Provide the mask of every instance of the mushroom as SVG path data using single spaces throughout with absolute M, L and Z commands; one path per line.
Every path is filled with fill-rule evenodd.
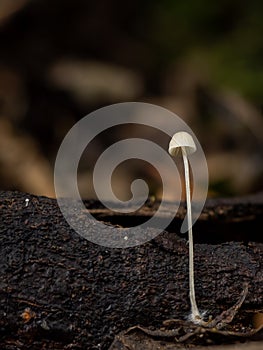
M 226 311 L 224 311 L 213 319 L 210 316 L 207 322 L 203 318 L 206 312 L 200 314 L 197 305 L 195 296 L 194 275 L 194 254 L 193 245 L 192 222 L 191 201 L 190 180 L 188 159 L 187 156 L 195 152 L 197 148 L 192 137 L 189 133 L 182 131 L 174 134 L 169 144 L 169 152 L 173 157 L 181 153 L 183 158 L 185 178 L 186 195 L 187 213 L 187 222 L 189 245 L 189 292 L 191 308 L 190 320 L 194 323 L 207 328 L 214 328 L 218 329 L 222 328 L 231 322 L 242 305 L 248 292 L 248 284 L 246 283 L 238 301 Z
M 195 295 L 194 276 L 194 254 L 193 243 L 192 222 L 191 199 L 190 182 L 189 167 L 188 160 L 187 156 L 195 152 L 196 150 L 196 146 L 192 137 L 189 133 L 182 131 L 174 134 L 170 142 L 169 147 L 169 152 L 172 156 L 176 156 L 181 153 L 183 158 L 185 179 L 186 196 L 187 212 L 188 237 L 189 243 L 189 292 L 191 307 L 191 312 L 190 319 L 195 323 L 202 324 L 202 318 L 197 306 L 196 301 Z

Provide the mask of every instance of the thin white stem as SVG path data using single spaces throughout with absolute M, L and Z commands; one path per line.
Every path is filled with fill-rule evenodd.
M 185 179 L 186 194 L 187 214 L 188 228 L 189 250 L 189 292 L 191 307 L 192 316 L 192 320 L 197 322 L 201 320 L 201 318 L 196 302 L 195 296 L 194 275 L 194 255 L 193 244 L 192 221 L 191 202 L 190 187 L 190 183 L 189 166 L 187 157 L 187 153 L 185 147 L 182 147 L 182 153 L 184 165 Z

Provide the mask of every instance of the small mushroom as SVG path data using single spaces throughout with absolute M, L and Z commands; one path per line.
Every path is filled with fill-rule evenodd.
M 186 193 L 187 215 L 188 232 L 189 246 L 189 292 L 191 307 L 191 314 L 190 318 L 194 323 L 203 324 L 202 318 L 197 306 L 196 301 L 195 295 L 194 276 L 194 254 L 193 243 L 192 222 L 191 199 L 190 182 L 189 167 L 188 160 L 187 156 L 195 152 L 196 150 L 196 146 L 192 137 L 189 133 L 182 131 L 184 132 L 179 132 L 173 135 L 169 145 L 169 152 L 172 156 L 176 156 L 182 154 L 184 166 L 185 180 Z
M 210 328 L 221 329 L 231 322 L 242 305 L 248 293 L 248 284 L 245 283 L 239 299 L 234 305 L 213 319 L 210 315 L 208 321 L 203 320 L 204 313 L 200 314 L 196 302 L 194 280 L 194 257 L 193 244 L 192 223 L 191 200 L 189 166 L 187 156 L 195 152 L 197 148 L 191 135 L 186 132 L 179 132 L 174 134 L 169 145 L 169 152 L 173 157 L 181 153 L 183 158 L 185 178 L 186 195 L 187 213 L 187 222 L 189 242 L 189 293 L 191 305 L 191 311 L 190 320 L 194 323 L 206 328 Z

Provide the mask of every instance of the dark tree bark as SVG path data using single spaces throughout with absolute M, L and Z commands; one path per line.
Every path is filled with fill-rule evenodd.
M 131 326 L 137 325 L 160 327 L 162 321 L 171 318 L 179 318 L 186 319 L 190 310 L 188 295 L 188 248 L 186 240 L 176 234 L 184 214 L 184 208 L 180 209 L 175 219 L 168 230 L 146 244 L 126 249 L 110 249 L 96 245 L 86 240 L 73 231 L 64 220 L 55 200 L 16 192 L 0 192 L 0 344 L 0 349 L 108 349 L 115 335 Z M 232 200 L 217 200 L 208 202 L 198 222 L 194 227 L 194 235 L 199 243 L 195 244 L 195 266 L 197 302 L 201 310 L 208 310 L 209 314 L 214 315 L 231 306 L 239 297 L 245 282 L 249 282 L 249 291 L 241 310 L 261 310 L 263 302 L 263 249 L 261 228 L 255 226 L 262 224 L 263 202 L 260 195 L 251 198 Z M 96 217 L 112 223 L 127 226 L 153 214 L 157 204 L 149 202 L 145 207 L 133 215 L 114 215 L 96 202 L 86 201 L 86 206 Z M 96 230 L 95 221 L 91 220 L 89 229 Z M 30 199 L 27 206 L 25 201 L 26 198 Z

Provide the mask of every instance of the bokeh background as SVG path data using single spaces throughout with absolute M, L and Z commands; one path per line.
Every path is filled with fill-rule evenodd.
M 92 1 L 86 0 L 0 0 L 0 188 L 24 191 L 54 197 L 53 178 L 53 168 L 57 150 L 68 130 L 80 119 L 97 108 L 118 102 L 137 101 L 153 103 L 167 108 L 185 120 L 197 136 L 207 156 L 210 178 L 209 196 L 223 196 L 244 195 L 262 190 L 263 168 L 263 115 L 263 1 L 223 0 L 219 2 L 187 0 L 183 1 L 169 0 L 135 0 L 130 2 L 107 0 Z M 145 166 L 140 168 L 132 164 L 116 171 L 116 188 L 120 197 L 127 195 L 126 179 L 140 175 L 150 179 L 152 195 L 158 195 L 158 183 L 155 172 Z M 85 186 L 86 178 L 90 179 L 93 159 L 87 159 L 80 168 L 79 184 L 84 197 L 94 197 L 93 191 Z M 108 144 L 122 137 L 129 137 L 129 130 L 122 129 L 108 134 L 92 144 L 100 151 Z

